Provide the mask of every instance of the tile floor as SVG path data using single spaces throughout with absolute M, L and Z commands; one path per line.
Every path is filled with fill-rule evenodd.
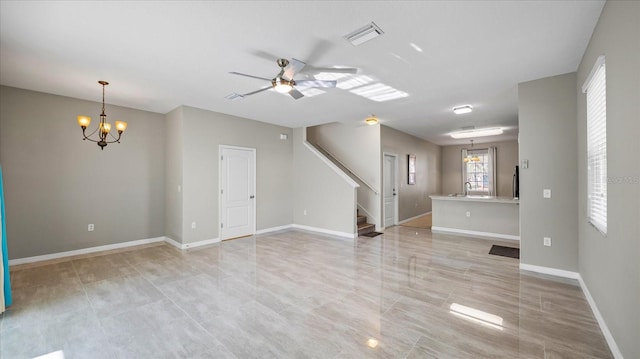
M 488 255 L 491 245 L 505 242 L 431 234 L 430 230 L 396 226 L 377 237 L 347 240 L 299 231 L 289 231 L 234 240 L 203 248 L 181 252 L 167 245 L 152 245 L 34 266 L 15 267 L 12 273 L 14 304 L 0 319 L 0 358 L 29 358 L 62 349 L 67 358 L 482 358 L 611 358 L 611 354 L 578 284 L 519 271 L 517 259 Z

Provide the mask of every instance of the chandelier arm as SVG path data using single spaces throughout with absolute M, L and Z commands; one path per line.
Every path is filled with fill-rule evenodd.
M 118 131 L 118 135 L 117 139 L 110 131 L 109 135 L 115 140 L 111 141 L 104 141 L 107 143 L 116 143 L 114 142 L 120 143 L 119 141 L 121 137 L 122 132 L 120 131 Z
M 86 130 L 84 129 L 82 130 L 83 134 L 83 140 L 88 140 L 92 142 L 99 142 L 98 140 L 94 140 L 89 137 L 91 136 L 97 132 L 98 128 L 95 128 L 91 133 L 87 135 L 85 132 Z

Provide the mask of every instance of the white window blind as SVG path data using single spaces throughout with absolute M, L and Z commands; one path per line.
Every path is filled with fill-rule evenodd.
M 606 129 L 606 69 L 604 56 L 600 56 L 597 61 L 583 88 L 583 92 L 586 92 L 587 112 L 587 164 L 588 218 L 589 222 L 605 235 L 607 231 L 607 152 Z

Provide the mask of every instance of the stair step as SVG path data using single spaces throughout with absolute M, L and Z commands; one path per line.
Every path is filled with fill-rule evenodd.
M 375 225 L 367 223 L 359 223 L 358 226 L 358 236 L 359 236 L 375 231 Z
M 365 216 L 358 215 L 357 218 L 357 224 L 366 223 L 367 217 Z

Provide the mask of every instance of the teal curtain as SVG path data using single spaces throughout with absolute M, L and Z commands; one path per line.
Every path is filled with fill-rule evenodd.
M 7 236 L 6 227 L 5 202 L 4 197 L 2 169 L 0 165 L 0 208 L 2 232 L 1 247 L 2 245 L 1 257 L 3 269 L 4 281 L 4 288 L 0 288 L 4 293 L 4 303 L 6 307 L 12 304 L 12 300 L 10 284 L 10 276 L 8 262 Z

